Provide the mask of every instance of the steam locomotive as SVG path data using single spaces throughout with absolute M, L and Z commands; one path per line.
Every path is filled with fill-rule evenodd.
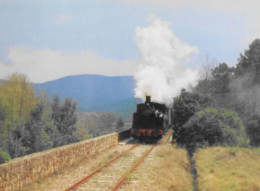
M 161 138 L 163 134 L 168 121 L 167 120 L 167 116 L 168 108 L 163 104 L 158 103 L 154 102 L 151 102 L 151 96 L 146 96 L 146 100 L 145 103 L 137 104 L 137 109 L 135 113 L 133 115 L 133 121 L 131 131 L 131 135 L 134 139 L 145 140 L 157 140 Z

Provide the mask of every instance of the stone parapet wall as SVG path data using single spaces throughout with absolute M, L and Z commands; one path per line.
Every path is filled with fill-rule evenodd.
M 114 133 L 105 135 L 77 143 L 72 144 L 29 155 L 15 159 L 14 159 L 7 163 L 0 165 L 0 191 L 12 191 L 21 190 L 24 186 L 32 183 L 36 181 L 52 174 L 62 169 L 71 165 L 79 162 L 99 152 L 118 144 L 118 133 Z

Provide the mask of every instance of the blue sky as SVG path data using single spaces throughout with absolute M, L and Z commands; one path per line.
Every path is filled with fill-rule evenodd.
M 252 40 L 260 36 L 259 12 L 260 2 L 256 0 L 242 1 L 229 0 L 210 1 L 202 0 L 197 1 L 157 0 L 26 0 L 0 0 L 0 78 L 4 78 L 14 72 L 25 73 L 32 82 L 42 82 L 56 79 L 64 76 L 91 73 L 107 75 L 133 75 L 141 56 L 135 37 L 136 33 L 136 27 L 147 27 L 150 23 L 146 20 L 152 15 L 170 23 L 172 31 L 182 42 L 198 48 L 198 52 L 186 66 L 191 67 L 199 67 L 206 56 L 221 62 L 225 62 L 231 65 L 235 65 L 240 53 L 247 49 Z

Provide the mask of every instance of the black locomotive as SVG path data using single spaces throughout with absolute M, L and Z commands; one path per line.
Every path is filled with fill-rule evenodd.
M 164 133 L 164 129 L 166 125 L 166 119 L 168 108 L 163 104 L 158 103 L 154 102 L 151 102 L 151 97 L 146 95 L 146 99 L 145 103 L 139 104 L 137 104 L 137 110 L 133 115 L 133 121 L 131 131 L 131 136 L 136 139 L 142 140 L 153 139 L 160 139 Z

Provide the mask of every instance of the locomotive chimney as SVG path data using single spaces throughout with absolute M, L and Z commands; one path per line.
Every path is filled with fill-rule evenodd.
M 151 96 L 146 96 L 146 99 L 145 104 L 148 103 L 152 102 L 151 101 Z

